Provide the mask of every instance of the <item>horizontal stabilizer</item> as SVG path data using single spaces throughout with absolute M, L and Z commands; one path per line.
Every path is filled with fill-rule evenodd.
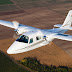
M 70 27 L 64 28 L 66 27 L 62 28 L 65 29 L 72 30 L 72 27 Z
M 72 30 L 72 27 L 67 28 L 70 30 Z
M 59 39 L 63 40 L 72 41 L 72 35 L 64 34 L 54 34 L 53 37 Z
M 53 26 L 56 27 L 60 28 L 62 25 L 61 24 L 57 24 Z

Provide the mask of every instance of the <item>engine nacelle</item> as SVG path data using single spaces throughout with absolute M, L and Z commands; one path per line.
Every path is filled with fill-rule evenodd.
M 17 29 L 13 31 L 17 31 L 15 32 L 19 35 L 24 33 L 30 30 L 27 30 L 29 29 L 22 27 L 20 27 Z

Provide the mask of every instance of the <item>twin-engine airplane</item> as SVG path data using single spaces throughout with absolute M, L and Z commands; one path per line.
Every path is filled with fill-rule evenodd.
M 53 40 L 56 38 L 57 39 L 67 40 L 68 41 L 72 41 L 72 35 L 64 34 L 66 31 L 71 30 L 72 30 L 71 24 L 72 18 L 72 10 L 70 10 L 63 24 L 64 25 L 58 24 L 54 25 L 55 28 L 51 29 L 40 29 L 29 26 L 24 25 L 20 24 L 19 23 L 15 21 L 11 22 L 2 20 L 0 20 L 0 24 L 11 28 L 15 29 L 14 32 L 15 30 L 18 35 L 22 34 L 9 48 L 7 51 L 8 54 L 14 54 L 21 53 L 32 50 L 37 48 L 48 44 Z

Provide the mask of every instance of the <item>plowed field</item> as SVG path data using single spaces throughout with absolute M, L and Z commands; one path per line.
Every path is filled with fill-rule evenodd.
M 65 53 L 68 52 L 69 49 L 69 46 L 71 46 L 72 48 L 71 44 L 68 44 L 71 42 L 67 42 L 67 44 L 60 43 L 62 42 L 61 40 L 59 41 L 55 40 L 54 43 L 52 42 L 48 45 L 44 46 L 34 50 L 20 54 L 14 55 L 9 55 L 9 56 L 14 58 L 16 60 L 20 60 L 24 58 L 25 57 L 37 57 L 43 65 L 44 64 L 52 65 L 50 64 L 54 65 L 59 66 L 57 65 L 62 65 L 72 67 L 72 59 L 71 55 L 69 55 L 71 52 L 68 54 L 69 53 Z M 33 9 L 28 9 L 24 10 L 24 13 L 11 14 L 2 16 L 0 16 L 0 19 L 10 21 L 16 20 L 23 24 L 35 27 L 44 29 L 53 28 L 53 25 L 59 23 L 63 23 L 63 22 L 65 18 L 65 16 L 61 14 L 54 11 L 50 10 L 46 8 L 31 8 Z M 8 28 L 3 26 L 0 26 L 0 50 L 6 53 L 6 51 L 11 44 L 12 44 L 15 39 L 13 39 L 13 35 L 14 33 L 13 29 Z M 63 51 L 63 47 L 67 47 L 68 49 L 66 52 L 65 52 L 65 48 Z M 60 45 L 60 47 L 56 46 L 59 45 Z M 70 33 L 69 31 L 68 33 Z M 71 47 L 70 50 L 71 51 Z M 55 43 L 57 44 L 54 44 Z

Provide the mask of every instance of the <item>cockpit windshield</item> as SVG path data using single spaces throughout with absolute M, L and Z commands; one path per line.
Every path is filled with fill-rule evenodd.
M 28 43 L 29 37 L 24 35 L 21 35 L 16 41 L 27 43 Z

